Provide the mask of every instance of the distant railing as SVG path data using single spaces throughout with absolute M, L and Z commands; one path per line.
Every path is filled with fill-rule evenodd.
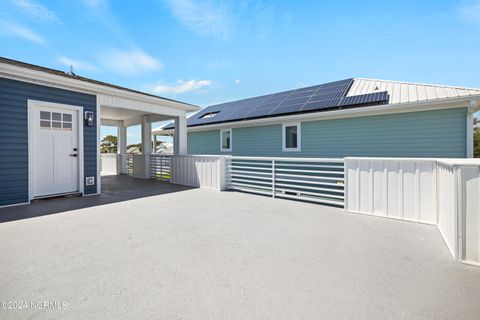
M 120 158 L 122 158 L 117 154 L 113 154 L 103 153 L 100 155 L 101 165 L 101 174 L 104 175 L 115 175 L 119 173 L 118 170 L 118 163 Z
M 227 187 L 231 189 L 277 197 L 314 202 L 342 207 L 344 206 L 344 163 L 342 159 L 304 158 L 248 157 L 226 156 L 227 178 Z
M 122 173 L 126 174 L 130 176 L 133 176 L 133 154 L 123 154 L 122 157 Z
M 171 170 L 171 156 L 152 154 L 150 157 L 150 174 L 151 178 L 156 179 L 162 181 L 170 181 L 172 173 Z

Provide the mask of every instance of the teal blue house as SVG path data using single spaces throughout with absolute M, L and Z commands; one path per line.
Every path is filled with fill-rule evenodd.
M 351 156 L 386 157 L 427 157 L 458 158 L 473 157 L 473 113 L 479 110 L 480 100 L 480 90 L 445 86 L 357 78 L 349 79 L 206 107 L 188 119 L 188 154 L 284 157 L 310 157 L 335 158 Z M 174 125 L 168 125 L 154 134 L 167 134 L 172 132 Z

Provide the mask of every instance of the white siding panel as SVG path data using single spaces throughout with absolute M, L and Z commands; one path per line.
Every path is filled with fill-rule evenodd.
M 225 156 L 171 156 L 171 170 L 172 172 L 171 183 L 214 190 L 223 190 L 225 186 L 225 176 L 224 172 L 225 168 Z
M 475 167 L 465 167 L 463 170 L 463 179 L 465 187 L 464 191 L 466 203 L 465 204 L 465 254 L 464 261 L 480 264 L 480 166 Z
M 413 160 L 381 158 L 345 158 L 345 166 L 348 173 L 346 188 L 348 195 L 347 210 L 360 213 L 376 215 L 411 221 L 436 224 L 436 204 L 435 176 L 434 172 L 435 160 L 427 160 L 417 159 Z M 353 174 L 354 170 L 358 170 L 358 174 Z M 354 193 L 349 189 L 353 187 Z M 354 199 L 359 199 L 357 204 Z

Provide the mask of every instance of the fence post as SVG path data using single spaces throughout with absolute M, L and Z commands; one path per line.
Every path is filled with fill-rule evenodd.
M 272 197 L 275 198 L 275 160 L 272 160 Z

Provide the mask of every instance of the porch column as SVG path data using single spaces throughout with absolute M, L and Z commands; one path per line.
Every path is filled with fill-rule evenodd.
M 186 155 L 187 153 L 187 123 L 186 114 L 183 115 L 175 118 L 174 144 L 174 154 L 177 155 Z
M 144 156 L 145 165 L 144 163 L 145 172 L 145 178 L 150 178 L 150 156 L 152 153 L 152 136 L 151 123 L 149 120 L 148 116 L 143 116 L 142 119 L 142 127 L 141 125 L 142 131 L 142 153 Z
M 117 127 L 117 151 L 118 155 L 117 166 L 117 174 L 122 173 L 127 173 L 125 172 L 124 171 L 124 164 L 127 147 L 127 127 L 124 126 L 123 121 L 119 121 L 119 123 Z

